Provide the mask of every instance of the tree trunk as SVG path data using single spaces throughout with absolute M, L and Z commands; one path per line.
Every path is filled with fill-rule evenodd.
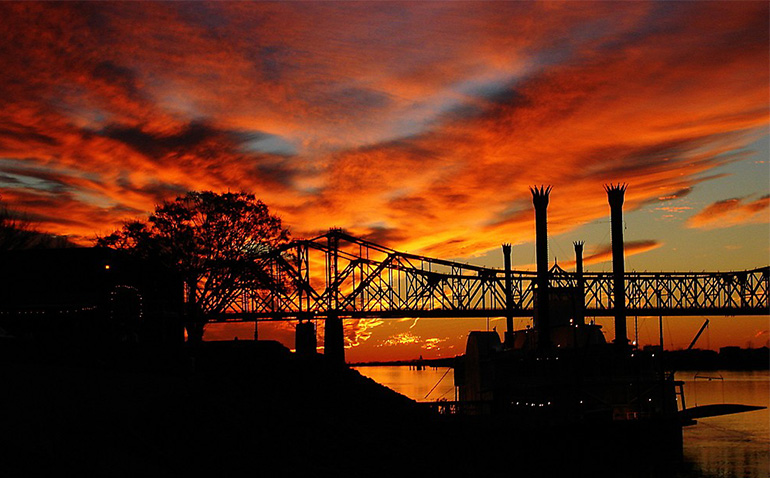
M 187 341 L 191 343 L 201 343 L 203 340 L 204 324 L 201 320 L 201 316 L 197 302 L 197 277 L 191 277 L 186 280 L 187 290 L 187 299 L 186 310 L 185 327 L 187 331 Z

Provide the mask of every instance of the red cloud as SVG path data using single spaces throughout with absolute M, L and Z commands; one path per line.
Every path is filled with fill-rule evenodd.
M 511 2 L 484 9 L 483 4 L 389 4 L 376 9 L 367 4 L 155 4 L 0 4 L 11 47 L 1 52 L 0 179 L 6 200 L 39 221 L 39 228 L 86 238 L 117 226 L 124 219 L 150 211 L 155 203 L 189 189 L 246 190 L 256 193 L 302 237 L 334 225 L 391 242 L 390 246 L 442 256 L 471 256 L 506 242 L 529 241 L 533 234 L 528 185 L 554 184 L 550 213 L 551 233 L 561 233 L 608 214 L 602 183 L 629 181 L 628 209 L 660 197 L 684 195 L 713 168 L 741 158 L 735 153 L 765 131 L 768 75 L 768 5 L 763 3 L 638 3 L 550 4 Z
M 637 241 L 627 241 L 624 245 L 624 251 L 626 256 L 629 256 L 638 254 L 659 248 L 662 244 L 655 240 L 641 240 Z M 592 264 L 607 261 L 612 259 L 612 250 L 611 246 L 606 246 L 602 248 L 584 258 L 584 264 Z
M 735 198 L 718 201 L 709 205 L 688 220 L 687 225 L 692 228 L 699 228 L 710 229 L 730 227 L 743 224 L 760 223 L 768 223 L 770 219 L 768 212 L 770 205 L 770 196 L 766 195 L 752 201 L 744 201 L 744 198 Z
M 634 241 L 626 241 L 624 244 L 624 253 L 625 257 L 639 254 L 656 249 L 662 246 L 661 242 L 654 240 L 638 240 Z M 611 245 L 606 245 L 598 248 L 588 255 L 584 256 L 583 261 L 585 265 L 595 264 L 612 260 L 612 249 Z M 575 260 L 559 262 L 560 266 L 567 269 L 575 266 Z

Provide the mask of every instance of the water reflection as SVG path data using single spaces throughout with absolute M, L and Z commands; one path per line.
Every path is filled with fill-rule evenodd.
M 433 401 L 441 399 L 450 400 L 455 400 L 453 369 L 445 367 L 439 368 L 427 367 L 422 370 L 413 370 L 406 366 L 379 366 L 375 367 L 360 367 L 356 368 L 362 375 L 366 376 L 383 385 L 416 401 Z
M 686 461 L 696 464 L 705 476 L 763 478 L 770 476 L 770 413 L 765 409 L 746 413 L 699 419 L 697 425 L 684 428 L 684 453 Z M 743 372 L 727 371 L 691 372 L 677 372 L 677 379 L 685 381 L 687 406 L 726 403 L 766 406 L 770 405 L 770 374 L 766 371 Z

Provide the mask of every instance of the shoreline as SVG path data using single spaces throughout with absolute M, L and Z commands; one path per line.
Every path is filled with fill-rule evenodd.
M 755 348 L 723 347 L 719 352 L 711 350 L 698 349 L 686 350 L 663 350 L 663 360 L 666 367 L 677 371 L 690 370 L 696 371 L 711 370 L 733 370 L 737 371 L 770 370 L 770 349 L 766 347 Z M 442 358 L 383 361 L 351 362 L 346 364 L 351 367 L 394 366 L 412 366 L 421 365 L 427 367 L 454 367 L 454 363 L 460 355 L 454 357 Z

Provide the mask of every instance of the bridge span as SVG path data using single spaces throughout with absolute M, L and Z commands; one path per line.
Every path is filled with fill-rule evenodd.
M 401 252 L 353 236 L 334 229 L 314 239 L 295 241 L 263 258 L 263 266 L 282 287 L 265 290 L 243 291 L 225 314 L 215 317 L 212 321 L 241 321 L 325 318 L 330 314 L 352 318 L 465 317 L 495 317 L 500 316 L 533 317 L 536 299 L 536 272 L 489 268 Z M 625 272 L 626 314 L 680 316 L 705 315 L 768 315 L 768 281 L 770 266 L 752 270 L 724 272 Z M 555 264 L 548 272 L 549 288 L 553 291 L 582 291 L 585 315 L 599 317 L 614 316 L 613 272 L 567 272 Z
M 506 317 L 506 342 L 513 340 L 513 317 L 532 317 L 539 348 L 551 347 L 551 330 L 560 324 L 584 323 L 586 317 L 614 317 L 615 343 L 624 348 L 628 343 L 626 323 L 627 316 L 770 315 L 770 303 L 768 299 L 770 267 L 728 272 L 625 272 L 622 208 L 626 184 L 605 185 L 610 207 L 613 272 L 584 272 L 582 264 L 583 242 L 575 242 L 576 268 L 572 273 L 548 262 L 547 209 L 551 187 L 531 188 L 535 213 L 537 271 L 511 270 L 511 245 L 503 244 L 504 269 L 496 269 L 401 252 L 333 229 L 313 239 L 294 241 L 262 256 L 257 266 L 270 278 L 271 286 L 261 290 L 245 290 L 237 295 L 225 313 L 212 317 L 211 321 L 299 320 L 296 340 L 308 349 L 315 350 L 315 329 L 309 320 L 319 318 L 325 321 L 325 353 L 335 360 L 344 360 L 343 318 L 482 317 Z

